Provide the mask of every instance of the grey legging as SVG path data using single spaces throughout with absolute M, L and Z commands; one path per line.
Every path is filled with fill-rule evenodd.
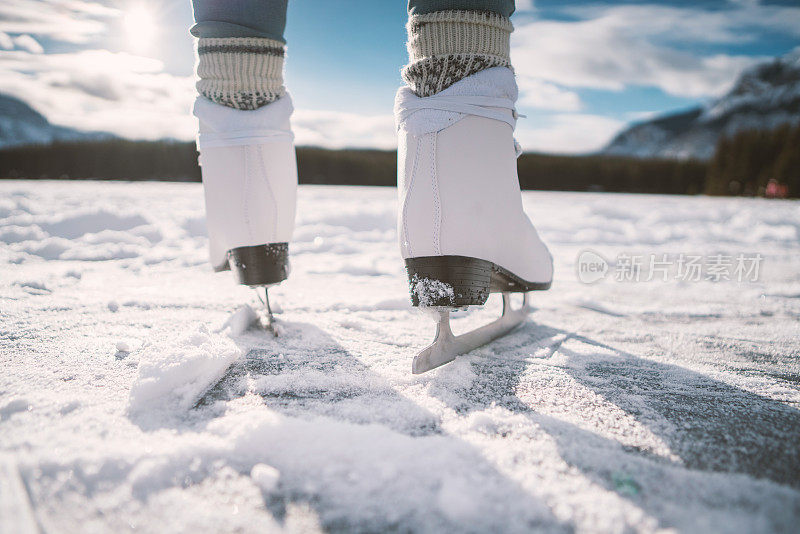
M 194 36 L 208 38 L 243 37 L 258 37 L 274 39 L 285 43 L 284 33 L 288 0 L 192 0 L 195 22 L 190 31 Z M 474 10 L 494 12 L 509 18 L 515 9 L 515 0 L 409 0 L 408 9 L 410 14 L 421 14 L 449 10 Z

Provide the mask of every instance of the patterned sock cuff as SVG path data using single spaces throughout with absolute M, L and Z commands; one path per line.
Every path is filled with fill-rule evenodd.
M 443 11 L 411 16 L 407 26 L 409 63 L 402 71 L 402 77 L 418 96 L 430 96 L 446 88 L 460 80 L 483 69 L 498 66 L 510 67 L 510 37 L 513 27 L 509 19 L 496 13 L 476 11 Z
M 196 85 L 199 93 L 216 103 L 237 109 L 248 110 L 256 109 L 272 102 L 284 95 L 283 76 L 284 46 L 281 42 L 271 39 L 247 37 L 249 38 L 199 38 L 198 51 L 199 62 L 197 67 L 198 81 Z

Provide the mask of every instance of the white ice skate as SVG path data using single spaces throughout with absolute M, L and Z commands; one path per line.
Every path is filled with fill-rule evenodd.
M 267 288 L 286 279 L 289 273 L 288 246 L 294 227 L 297 185 L 296 159 L 290 120 L 293 109 L 289 94 L 257 110 L 243 111 L 219 105 L 203 97 L 198 97 L 194 106 L 194 114 L 199 120 L 198 146 L 204 188 L 210 248 L 210 262 L 215 271 L 234 270 L 240 284 Z M 269 324 L 273 321 L 266 289 L 265 300 Z
M 395 108 L 399 139 L 398 162 L 398 189 L 400 194 L 398 229 L 401 251 L 408 272 L 412 305 L 438 308 L 439 318 L 435 342 L 415 357 L 411 370 L 416 374 L 428 371 L 507 333 L 524 321 L 529 311 L 527 293 L 520 309 L 512 310 L 509 293 L 549 289 L 552 278 L 552 258 L 523 210 L 516 166 L 518 146 L 512 136 L 517 116 L 514 107 L 518 92 L 513 74 L 508 68 L 498 67 L 479 72 L 460 81 L 434 96 L 419 98 L 406 86 L 398 91 Z M 503 292 L 504 308 L 502 317 L 490 324 L 461 336 L 454 336 L 449 325 L 449 310 L 472 305 L 483 305 L 492 292 Z

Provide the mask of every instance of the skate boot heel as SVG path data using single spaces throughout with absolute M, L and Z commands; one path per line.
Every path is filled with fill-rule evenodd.
M 427 257 L 406 258 L 405 263 L 409 281 L 410 293 L 413 306 L 435 306 L 458 307 L 485 304 L 489 296 L 492 279 L 493 263 L 488 261 L 464 256 L 431 256 Z
M 239 284 L 250 286 L 265 286 L 279 283 L 287 278 L 289 273 L 288 248 L 288 243 L 272 243 L 268 244 L 235 248 L 228 251 L 228 263 L 232 271 L 236 273 Z

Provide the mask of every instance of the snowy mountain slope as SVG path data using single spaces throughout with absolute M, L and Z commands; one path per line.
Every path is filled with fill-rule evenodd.
M 302 186 L 289 280 L 271 292 L 281 307 L 282 338 L 246 328 L 259 304 L 252 292 L 208 268 L 200 184 L 4 182 L 0 183 L 0 453 L 5 453 L 0 488 L 17 487 L 17 501 L 0 492 L 1 504 L 28 501 L 43 532 L 286 531 L 546 532 L 597 531 L 789 532 L 800 519 L 800 243 L 800 212 L 796 203 L 750 199 L 525 192 L 523 202 L 554 253 L 557 271 L 553 289 L 536 295 L 532 318 L 509 336 L 429 374 L 410 375 L 411 356 L 433 338 L 433 320 L 411 309 L 395 240 L 395 189 Z M 610 259 L 620 254 L 762 254 L 760 281 L 578 282 L 575 259 L 587 247 Z M 456 332 L 487 321 L 500 311 L 497 300 L 454 321 Z
M 617 135 L 602 152 L 607 154 L 641 157 L 696 158 L 707 159 L 712 156 L 718 139 L 723 136 L 730 136 L 740 131 L 750 129 L 770 130 L 783 124 L 800 124 L 800 52 L 794 52 L 771 62 L 757 65 L 743 72 L 732 89 L 723 97 L 704 107 L 668 115 L 635 125 Z
M 85 132 L 61 126 L 51 124 L 46 118 L 19 99 L 8 95 L 0 94 L 0 148 L 32 144 L 48 144 L 54 141 L 71 141 L 94 140 L 114 137 L 110 134 L 97 132 Z

